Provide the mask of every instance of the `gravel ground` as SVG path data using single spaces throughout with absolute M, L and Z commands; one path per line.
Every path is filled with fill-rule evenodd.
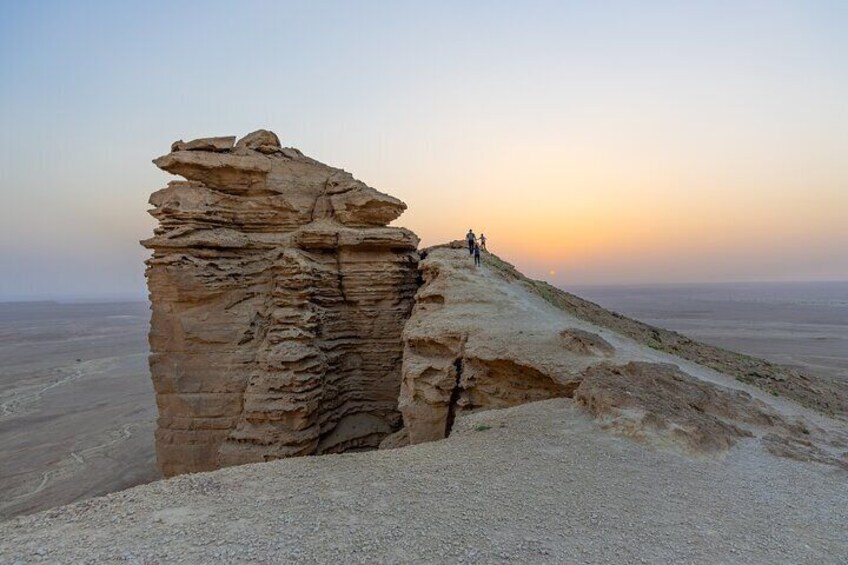
M 142 563 L 186 562 L 449 563 L 656 563 L 848 563 L 848 473 L 838 468 L 777 458 L 764 453 L 754 441 L 743 441 L 722 459 L 693 459 L 674 451 L 652 448 L 599 430 L 571 400 L 559 399 L 471 415 L 457 422 L 454 434 L 447 440 L 395 450 L 283 460 L 175 478 L 0 523 L 0 562 L 119 562 Z

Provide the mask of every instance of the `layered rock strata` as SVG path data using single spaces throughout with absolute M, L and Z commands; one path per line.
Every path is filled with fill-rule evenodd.
M 284 457 L 373 447 L 401 424 L 397 407 L 402 349 L 401 334 L 416 289 L 417 237 L 406 229 L 386 226 L 403 212 L 405 204 L 358 181 L 348 173 L 306 157 L 296 149 L 282 147 L 273 132 L 259 130 L 236 142 L 232 136 L 173 143 L 172 151 L 153 162 L 164 171 L 185 177 L 151 195 L 152 215 L 160 222 L 152 238 L 141 243 L 153 251 L 146 272 L 152 305 L 150 365 L 159 413 L 156 443 L 159 465 L 166 476 Z

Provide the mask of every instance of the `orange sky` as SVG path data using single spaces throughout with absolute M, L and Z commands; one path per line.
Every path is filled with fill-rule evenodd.
M 386 182 L 411 208 L 398 223 L 415 229 L 427 244 L 461 236 L 468 227 L 487 234 L 492 248 L 534 273 L 562 284 L 758 280 L 838 279 L 846 276 L 848 240 L 848 166 L 826 155 L 804 156 L 805 138 L 791 144 L 763 136 L 755 147 L 746 148 L 740 143 L 702 144 L 694 154 L 685 154 L 679 138 L 658 140 L 645 137 L 643 143 L 612 149 L 602 140 L 532 145 L 525 140 L 512 141 L 506 133 L 492 146 L 460 163 L 449 161 Z M 611 128 L 610 135 L 622 135 L 622 129 Z

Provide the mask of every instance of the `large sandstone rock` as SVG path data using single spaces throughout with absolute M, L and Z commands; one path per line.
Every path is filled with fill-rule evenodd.
M 150 365 L 159 412 L 156 440 L 159 463 L 165 475 L 208 470 L 223 466 L 284 457 L 373 447 L 400 426 L 397 404 L 402 349 L 401 331 L 410 311 L 416 286 L 417 237 L 408 230 L 386 226 L 406 209 L 401 201 L 372 189 L 343 171 L 320 163 L 291 148 L 281 148 L 277 136 L 261 129 L 234 144 L 234 138 L 215 138 L 175 143 L 172 152 L 153 161 L 163 170 L 186 177 L 151 195 L 152 215 L 160 222 L 153 237 L 142 243 L 154 252 L 146 272 L 152 305 Z

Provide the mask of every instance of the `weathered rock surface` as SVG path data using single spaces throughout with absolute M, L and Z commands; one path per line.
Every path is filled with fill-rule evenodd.
M 449 435 L 455 418 L 463 413 L 510 406 L 556 397 L 573 398 L 592 415 L 603 429 L 641 441 L 678 448 L 695 455 L 722 454 L 743 438 L 757 437 L 772 454 L 842 466 L 848 459 L 846 427 L 791 402 L 776 408 L 771 394 L 745 385 L 736 378 L 713 371 L 710 367 L 658 350 L 652 341 L 643 342 L 598 323 L 589 303 L 575 302 L 578 308 L 562 308 L 554 296 L 540 291 L 540 287 L 491 254 L 484 254 L 483 267 L 474 266 L 461 242 L 424 250 L 419 266 L 423 279 L 410 320 L 404 330 L 403 373 L 399 404 L 406 429 L 389 437 L 381 447 L 389 448 L 444 438 Z M 603 311 L 615 319 L 639 324 Z
M 276 134 L 260 129 L 234 144 L 235 138 L 215 138 L 175 143 L 172 152 L 153 161 L 163 170 L 186 177 L 151 195 L 152 215 L 160 222 L 153 237 L 142 243 L 154 252 L 146 272 L 152 305 L 150 367 L 156 392 L 159 415 L 156 440 L 159 465 L 165 476 L 291 456 L 373 447 L 400 426 L 397 402 L 400 379 L 401 333 L 416 287 L 417 237 L 406 229 L 385 226 L 405 210 L 403 202 L 370 188 L 346 172 L 315 161 L 290 148 L 281 148 Z
M 765 450 L 774 455 L 802 461 L 809 461 L 842 467 L 848 470 L 848 436 L 844 427 L 839 426 L 830 430 L 809 424 L 803 416 L 781 414 L 762 400 L 755 399 L 747 392 L 723 387 L 700 380 L 682 371 L 677 365 L 638 362 L 619 366 L 603 363 L 586 370 L 580 385 L 576 388 L 574 397 L 600 424 L 601 428 L 634 439 L 662 446 L 678 447 L 690 454 L 699 455 L 720 454 L 737 444 L 740 439 L 757 436 Z
M 570 396 L 579 382 L 579 373 L 598 359 L 592 355 L 561 355 L 562 347 L 561 327 L 553 327 L 547 322 L 545 312 L 523 297 L 473 265 L 466 250 L 456 247 L 431 248 L 420 265 L 424 284 L 418 291 L 412 315 L 404 330 L 403 379 L 399 401 L 410 444 L 440 439 L 449 435 L 456 414 L 480 408 L 501 408 L 554 397 Z
M 270 150 L 282 151 L 281 145 L 278 136 L 274 133 L 267 130 L 261 129 L 248 134 L 238 141 L 237 147 L 245 147 L 249 149 L 259 150 L 261 152 L 267 152 L 262 148 L 267 148 L 268 152 L 275 152 Z
M 738 438 L 754 435 L 737 423 L 745 423 L 762 426 L 774 426 L 783 420 L 764 404 L 742 391 L 725 389 L 696 379 L 681 371 L 676 365 L 639 362 L 632 362 L 620 366 L 603 363 L 584 371 L 582 383 L 576 389 L 574 398 L 580 403 L 608 429 L 639 439 L 653 439 L 678 443 L 693 453 L 714 453 L 723 451 L 735 444 Z
M 848 422 L 848 382 L 809 374 L 796 368 L 778 364 L 696 341 L 679 333 L 644 323 L 619 314 L 541 281 L 526 279 L 511 266 L 501 261 L 491 265 L 502 277 L 521 282 L 526 288 L 555 307 L 592 324 L 606 329 L 656 350 L 708 368 L 765 391 L 775 397 L 786 398 L 826 415 Z

